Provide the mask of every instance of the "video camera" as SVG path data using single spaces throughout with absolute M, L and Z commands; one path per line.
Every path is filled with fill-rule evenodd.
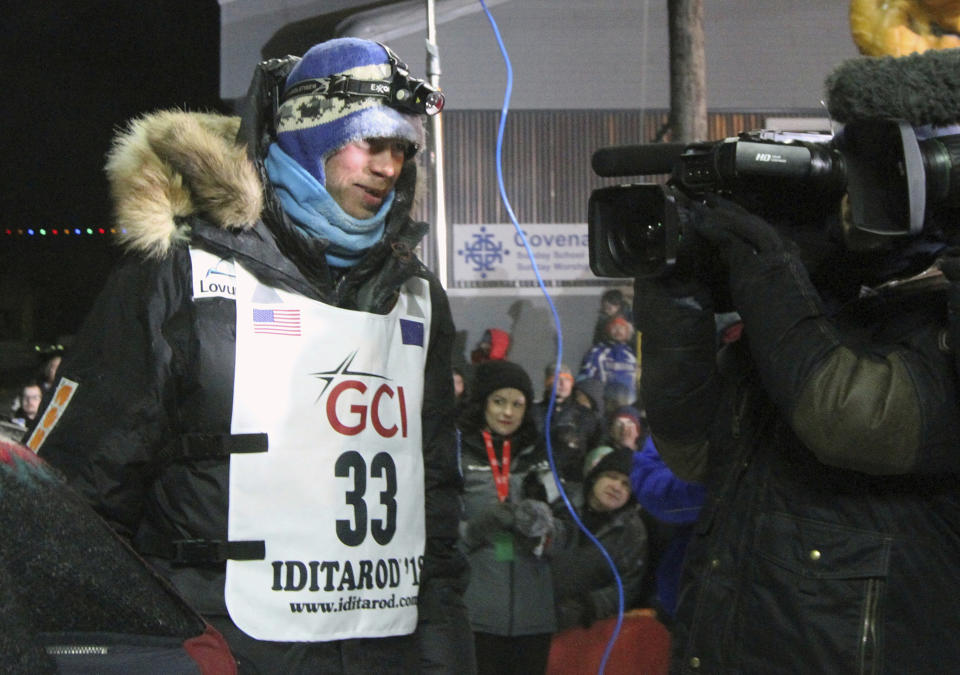
M 731 199 L 755 214 L 784 226 L 824 223 L 826 218 L 840 218 L 841 199 L 847 195 L 850 219 L 857 229 L 885 237 L 913 237 L 919 235 L 939 208 L 960 206 L 960 134 L 920 139 L 911 124 L 894 118 L 851 121 L 837 134 L 779 132 L 771 130 L 752 131 L 719 141 L 688 144 L 658 144 L 603 148 L 594 153 L 591 165 L 598 176 L 671 175 L 666 184 L 630 184 L 594 189 L 588 204 L 589 265 L 595 276 L 619 278 L 652 277 L 669 273 L 679 260 L 696 255 L 691 235 L 691 203 L 715 194 Z

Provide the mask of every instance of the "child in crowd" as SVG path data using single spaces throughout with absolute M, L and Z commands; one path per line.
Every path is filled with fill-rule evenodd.
M 633 344 L 634 330 L 629 320 L 618 314 L 608 320 L 606 326 L 606 339 L 595 344 L 583 357 L 579 377 L 592 378 L 603 382 L 605 386 L 615 383 L 622 385 L 625 389 L 630 403 L 635 402 L 637 394 L 636 383 L 637 359 L 635 345 Z
M 622 316 L 632 323 L 632 312 L 629 301 L 624 297 L 623 292 L 618 289 L 609 289 L 601 295 L 599 314 L 595 326 L 592 342 L 597 343 L 603 341 L 606 337 L 606 326 L 608 321 L 615 316 Z

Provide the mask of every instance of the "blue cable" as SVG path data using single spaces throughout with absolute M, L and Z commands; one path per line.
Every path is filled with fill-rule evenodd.
M 499 192 L 509 217 L 521 239 L 529 257 L 539 286 L 550 308 L 556 329 L 558 344 L 554 373 L 558 373 L 562 362 L 563 346 L 561 322 L 551 297 L 545 286 L 533 253 L 509 202 L 504 185 L 502 167 L 502 151 L 504 131 L 513 84 L 513 75 L 511 62 L 497 25 L 484 0 L 478 0 L 490 23 L 506 65 L 507 79 L 496 144 L 496 167 Z M 560 494 L 568 510 L 580 529 L 601 552 L 612 570 L 618 590 L 618 612 L 616 625 L 604 652 L 598 673 L 602 675 L 611 652 L 621 630 L 624 611 L 624 598 L 622 581 L 614 561 L 598 539 L 582 522 L 564 489 L 556 467 L 549 431 L 555 406 L 557 378 L 555 376 L 551 390 L 544 429 L 549 465 Z

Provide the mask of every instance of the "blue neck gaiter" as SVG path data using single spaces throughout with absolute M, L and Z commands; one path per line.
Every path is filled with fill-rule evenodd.
M 277 144 L 272 143 L 263 164 L 284 210 L 297 227 L 311 236 L 328 240 L 330 244 L 327 254 L 329 264 L 339 267 L 352 267 L 362 258 L 365 252 L 382 238 L 385 227 L 385 220 L 394 200 L 394 190 L 390 192 L 378 212 L 369 219 L 362 220 L 352 217 L 343 210 L 320 183 L 297 162 L 284 152 Z

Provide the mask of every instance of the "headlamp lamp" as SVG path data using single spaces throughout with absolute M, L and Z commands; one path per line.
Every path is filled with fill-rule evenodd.
M 386 51 L 391 68 L 390 79 L 378 80 L 363 80 L 344 75 L 333 75 L 329 77 L 302 80 L 291 87 L 283 96 L 281 103 L 297 97 L 317 95 L 348 98 L 365 97 L 383 98 L 386 105 L 406 113 L 431 116 L 440 112 L 444 105 L 444 96 L 440 91 L 423 80 L 410 75 L 407 65 L 401 61 L 389 47 L 380 44 Z

